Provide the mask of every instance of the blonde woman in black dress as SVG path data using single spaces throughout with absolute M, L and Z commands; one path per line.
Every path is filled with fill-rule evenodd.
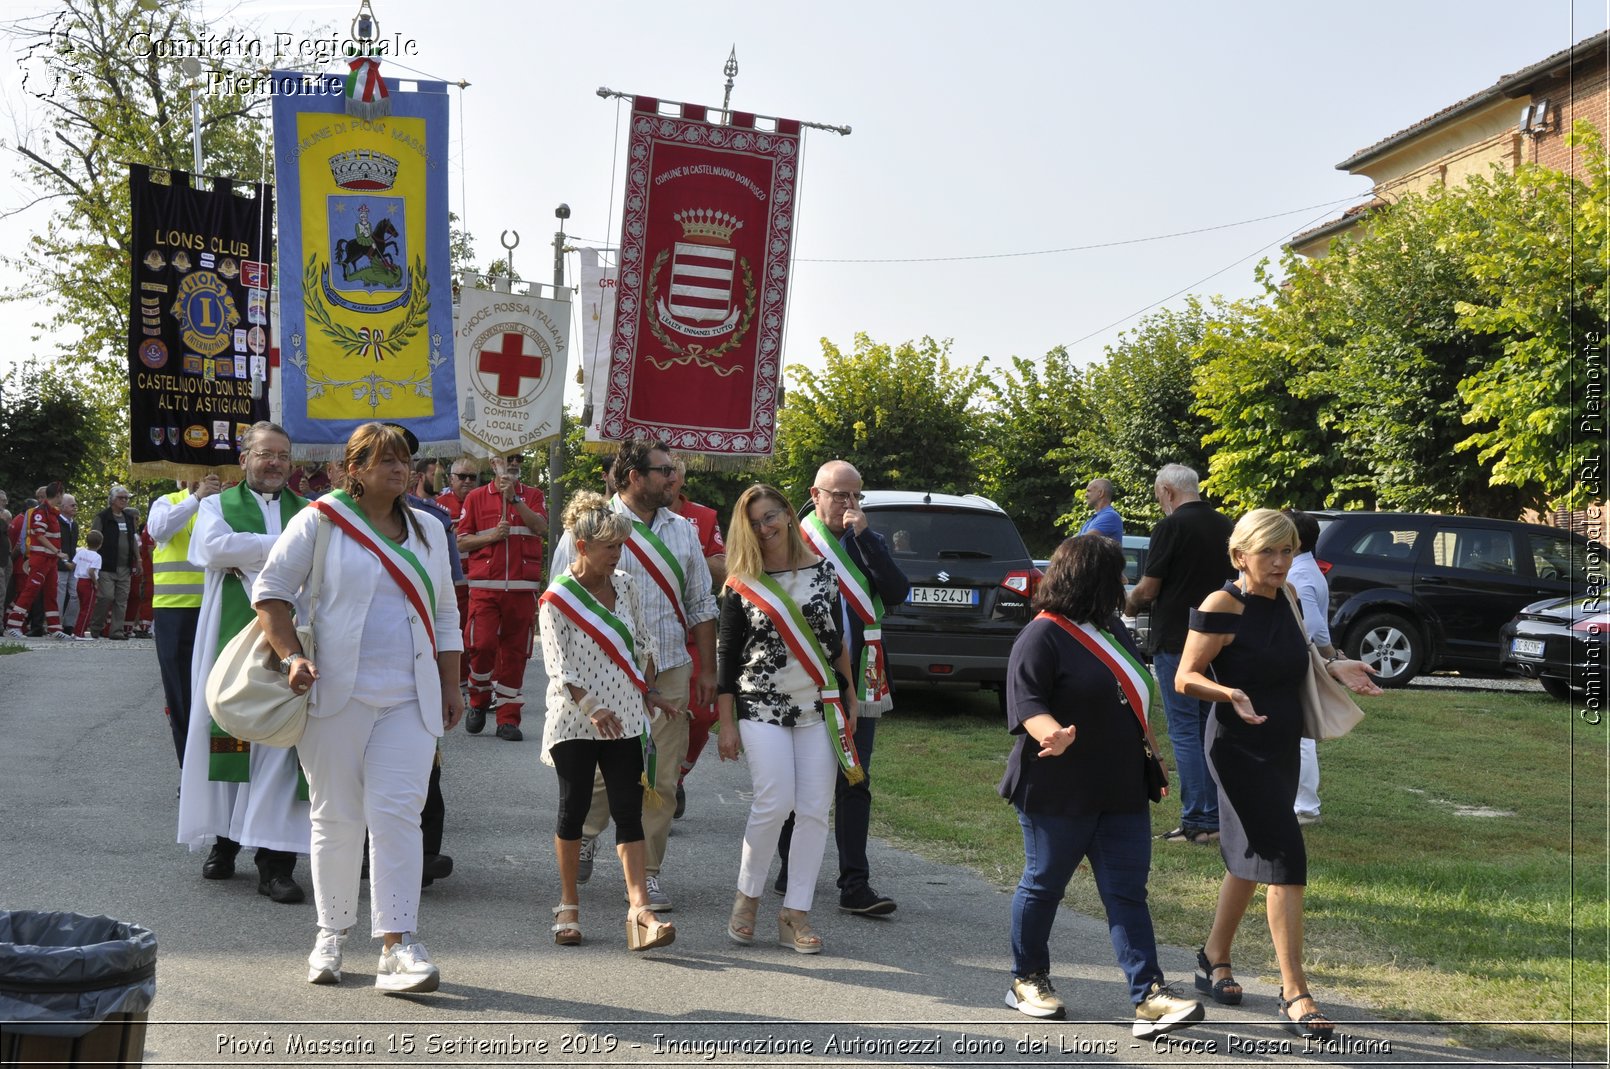
M 1286 575 L 1299 544 L 1291 519 L 1275 509 L 1259 509 L 1242 516 L 1229 539 L 1230 562 L 1241 574 L 1194 609 L 1175 685 L 1182 694 L 1217 703 L 1204 740 L 1209 766 L 1218 785 L 1222 855 L 1226 865 L 1212 928 L 1198 956 L 1197 986 L 1222 1004 L 1239 1004 L 1243 994 L 1229 967 L 1232 940 L 1259 884 L 1268 884 L 1267 917 L 1281 976 L 1280 1015 L 1288 1031 L 1308 1039 L 1328 1039 L 1335 1029 L 1311 997 L 1302 964 L 1303 900 L 1306 881 L 1306 847 L 1293 808 L 1299 777 L 1302 719 L 1300 695 L 1309 666 L 1306 636 L 1288 599 Z M 1380 694 L 1367 665 L 1335 658 L 1325 670 L 1357 694 Z

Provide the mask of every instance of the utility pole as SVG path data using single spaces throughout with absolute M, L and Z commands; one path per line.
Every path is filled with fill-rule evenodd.
M 548 515 L 549 519 L 548 556 L 547 564 L 550 578 L 553 558 L 562 528 L 561 523 L 564 506 L 563 495 L 560 482 L 565 470 L 563 450 L 564 442 L 564 417 L 561 409 L 560 434 L 550 445 L 548 462 L 549 474 Z M 568 204 L 562 203 L 554 211 L 560 227 L 554 235 L 553 283 L 556 297 L 564 287 L 564 253 L 565 243 L 564 222 L 569 218 L 571 211 Z

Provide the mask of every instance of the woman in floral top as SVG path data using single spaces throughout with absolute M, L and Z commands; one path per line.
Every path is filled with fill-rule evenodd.
M 717 648 L 719 749 L 722 760 L 736 760 L 741 749 L 747 754 L 753 782 L 753 795 L 728 935 L 745 946 L 755 939 L 757 909 L 782 826 L 791 811 L 795 816 L 788 890 L 778 922 L 780 943 L 802 953 L 820 953 L 823 944 L 807 920 L 827 839 L 828 818 L 838 766 L 831 722 L 826 721 L 822 678 L 843 695 L 850 734 L 854 731 L 854 698 L 847 681 L 851 674 L 839 627 L 839 594 L 833 566 L 813 552 L 802 539 L 792 506 L 776 488 L 756 484 L 739 496 L 729 528 L 728 579 L 722 598 Z

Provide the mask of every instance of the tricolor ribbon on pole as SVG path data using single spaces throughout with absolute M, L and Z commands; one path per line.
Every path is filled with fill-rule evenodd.
M 390 114 L 389 91 L 381 74 L 379 59 L 372 55 L 359 55 L 348 60 L 349 72 L 344 83 L 345 107 L 347 114 L 368 120 Z

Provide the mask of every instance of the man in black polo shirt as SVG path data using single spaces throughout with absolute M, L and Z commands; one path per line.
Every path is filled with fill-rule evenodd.
M 1198 473 L 1180 464 L 1167 464 L 1157 474 L 1153 492 L 1165 515 L 1152 533 L 1144 576 L 1130 593 L 1125 610 L 1130 616 L 1152 605 L 1150 645 L 1163 700 L 1179 781 L 1182 808 L 1181 825 L 1164 836 L 1165 840 L 1206 844 L 1217 840 L 1219 826 L 1217 788 L 1205 762 L 1204 733 L 1213 704 L 1175 692 L 1174 681 L 1187 633 L 1189 612 L 1236 574 L 1228 559 L 1228 541 L 1234 523 L 1200 499 Z

